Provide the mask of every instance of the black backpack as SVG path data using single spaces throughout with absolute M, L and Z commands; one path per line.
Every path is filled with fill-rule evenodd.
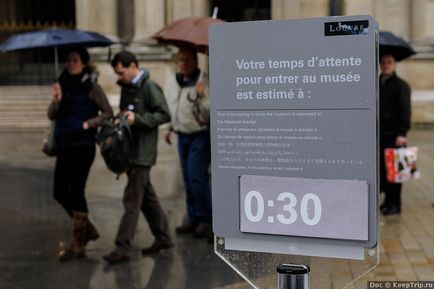
M 100 131 L 96 137 L 96 141 L 100 147 L 100 151 L 108 169 L 117 174 L 118 176 L 127 171 L 127 170 L 133 162 L 134 146 L 133 138 L 131 130 L 127 122 L 126 118 L 122 117 L 121 116 L 119 124 L 115 124 L 109 121 L 103 123 Z

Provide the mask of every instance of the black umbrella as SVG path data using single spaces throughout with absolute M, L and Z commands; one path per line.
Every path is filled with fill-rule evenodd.
M 383 55 L 390 54 L 394 56 L 397 61 L 400 61 L 409 57 L 417 53 L 411 47 L 406 41 L 401 38 L 396 36 L 392 32 L 381 31 L 379 34 L 379 49 L 380 57 Z
M 78 45 L 86 47 L 104 47 L 113 44 L 114 42 L 99 33 L 74 29 L 50 28 L 51 29 L 46 29 L 23 33 L 17 34 L 10 37 L 0 45 L 0 51 L 5 52 L 18 51 L 28 49 L 41 48 L 54 47 L 56 76 L 58 71 L 58 47 L 76 46 Z

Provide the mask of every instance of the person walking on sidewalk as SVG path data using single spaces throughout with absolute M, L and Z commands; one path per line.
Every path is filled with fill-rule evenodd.
M 70 50 L 68 54 L 66 67 L 53 87 L 54 97 L 48 109 L 48 118 L 56 121 L 55 132 L 55 138 L 57 154 L 54 177 L 54 197 L 73 220 L 73 235 L 71 243 L 68 248 L 59 251 L 59 260 L 66 261 L 76 258 L 82 258 L 85 254 L 85 246 L 89 241 L 98 239 L 99 235 L 95 227 L 88 219 L 88 208 L 85 196 L 85 187 L 89 172 L 95 156 L 95 136 L 98 126 L 106 119 L 112 117 L 113 113 L 105 94 L 99 85 L 95 82 L 94 71 L 89 63 L 90 57 L 85 48 L 78 47 Z
M 129 255 L 137 224 L 140 210 L 147 220 L 155 240 L 150 247 L 142 249 L 142 254 L 150 254 L 173 246 L 168 227 L 168 222 L 150 180 L 150 171 L 152 166 L 156 164 L 158 133 L 159 125 L 169 122 L 170 116 L 164 96 L 159 86 L 151 80 L 149 72 L 144 69 L 139 69 L 136 56 L 130 52 L 124 51 L 115 55 L 111 63 L 114 71 L 118 76 L 118 83 L 121 87 L 120 112 L 119 116 L 125 116 L 131 128 L 135 145 L 134 160 L 127 172 L 128 181 L 124 193 L 123 202 L 125 211 L 121 220 L 115 242 L 116 247 L 111 253 L 102 257 L 111 265 L 129 260 Z
M 411 91 L 409 85 L 402 79 L 396 75 L 396 59 L 390 54 L 381 55 L 380 62 L 380 67 L 381 71 L 380 80 L 380 169 L 380 190 L 385 193 L 385 198 L 384 202 L 380 207 L 381 212 L 386 216 L 398 214 L 401 212 L 401 195 L 402 185 L 397 183 L 392 183 L 387 180 L 384 153 L 385 148 L 393 148 L 405 146 L 407 142 L 406 134 L 410 128 L 411 106 Z
M 178 151 L 180 159 L 187 205 L 187 222 L 176 228 L 177 234 L 191 233 L 199 238 L 212 237 L 212 213 L 210 179 L 209 170 L 211 156 L 210 147 L 209 114 L 209 102 L 208 83 L 207 79 L 198 67 L 198 60 L 196 51 L 186 48 L 181 48 L 177 54 L 177 61 L 179 72 L 173 82 L 166 94 L 171 115 L 171 127 L 165 138 L 167 143 L 171 145 L 171 133 L 175 132 L 178 137 Z

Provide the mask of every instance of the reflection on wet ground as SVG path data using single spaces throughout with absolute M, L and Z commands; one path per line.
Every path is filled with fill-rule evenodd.
M 0 194 L 2 198 L 0 205 L 0 289 L 11 289 L 20 288 L 45 289 L 93 288 L 118 289 L 140 288 L 145 289 L 161 289 L 174 288 L 178 289 L 229 288 L 248 288 L 239 276 L 235 273 L 214 254 L 212 245 L 201 239 L 196 239 L 191 236 L 174 236 L 176 244 L 174 250 L 167 250 L 149 257 L 141 257 L 140 248 L 150 245 L 153 240 L 146 221 L 141 217 L 136 235 L 132 257 L 129 263 L 107 266 L 101 258 L 113 248 L 113 241 L 123 209 L 121 201 L 123 188 L 127 179 L 123 175 L 118 181 L 113 174 L 107 171 L 99 155 L 94 163 L 88 183 L 87 190 L 91 219 L 96 225 L 101 235 L 99 240 L 88 245 L 87 258 L 62 264 L 55 258 L 60 242 L 68 241 L 70 234 L 70 221 L 52 198 L 52 178 L 55 159 L 46 157 L 40 152 L 42 132 L 0 132 Z M 154 185 L 169 219 L 172 230 L 182 222 L 185 210 L 184 199 L 177 155 L 174 146 L 169 146 L 160 141 L 158 165 L 151 170 Z
M 55 258 L 60 242 L 68 241 L 70 233 L 70 221 L 51 197 L 54 159 L 45 157 L 40 150 L 43 132 L 28 132 L 0 132 L 0 236 L 0 289 L 59 289 L 87 288 L 124 289 L 134 288 L 147 289 L 244 289 L 251 288 L 235 273 L 214 254 L 212 245 L 189 236 L 175 236 L 176 248 L 148 257 L 142 257 L 139 252 L 141 247 L 150 245 L 153 240 L 144 218 L 140 217 L 131 262 L 108 267 L 101 258 L 113 248 L 113 241 L 123 209 L 121 201 L 123 188 L 126 180 L 125 175 L 118 180 L 107 170 L 98 154 L 88 181 L 87 193 L 91 218 L 101 232 L 101 238 L 96 242 L 90 243 L 86 259 L 62 264 Z M 380 219 L 381 242 L 380 265 L 350 288 L 366 288 L 366 280 L 434 280 L 434 228 L 432 224 L 434 213 L 432 206 L 434 199 L 434 155 L 433 130 L 413 130 L 410 135 L 410 143 L 420 147 L 419 167 L 422 172 L 422 179 L 404 185 L 402 215 Z M 153 182 L 170 222 L 171 231 L 183 221 L 185 209 L 184 198 L 176 149 L 160 140 L 158 165 L 152 169 Z M 333 286 L 332 278 L 321 283 L 328 288 Z M 341 268 L 342 272 L 348 269 Z

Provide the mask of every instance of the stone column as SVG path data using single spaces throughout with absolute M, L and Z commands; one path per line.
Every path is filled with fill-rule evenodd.
M 422 40 L 428 38 L 434 38 L 434 1 L 426 0 L 412 0 L 411 29 L 411 38 L 414 40 Z
M 410 13 L 411 9 L 410 0 L 376 0 L 374 4 L 375 17 L 379 23 L 380 30 L 385 31 L 390 31 L 398 36 L 408 40 L 410 36 L 410 21 L 411 17 Z
M 210 6 L 208 1 L 200 0 L 167 0 L 170 2 L 172 15 L 171 16 L 170 22 L 175 21 L 182 18 L 192 16 L 211 16 Z
M 430 39 L 434 39 L 434 1 L 432 0 L 430 0 L 427 4 L 426 14 L 427 16 L 426 34 Z
M 372 1 L 360 0 L 344 0 L 343 3 L 343 14 L 346 15 L 374 15 L 373 4 L 372 6 Z
M 134 41 L 140 41 L 146 39 L 150 37 L 156 32 L 164 26 L 166 22 L 165 7 L 165 1 L 159 0 L 134 0 L 134 24 L 135 28 L 134 35 Z
M 75 0 L 76 12 L 76 27 L 79 29 L 89 30 L 101 33 L 107 36 L 117 38 L 117 11 L 116 0 Z
M 91 15 L 90 6 L 90 0 L 75 0 L 75 6 L 76 22 L 76 26 L 78 29 L 89 30 L 91 29 L 91 20 L 90 13 Z
M 272 19 L 292 19 L 300 17 L 300 4 L 301 0 L 295 0 L 291 1 L 283 0 L 272 0 L 271 3 L 271 13 Z
M 173 17 L 172 21 L 176 21 L 177 20 L 185 17 L 192 16 L 192 12 L 191 1 L 189 0 L 174 0 L 176 1 L 172 1 L 172 6 L 173 8 L 172 13 L 172 17 Z
M 169 23 L 173 22 L 174 16 L 174 0 L 164 0 L 165 6 L 165 25 L 169 24 Z
M 118 36 L 123 45 L 129 46 L 133 40 L 135 28 L 135 5 L 134 0 L 117 0 L 117 17 L 118 23 L 117 28 Z
M 209 1 L 199 0 L 190 0 L 193 9 L 192 14 L 192 16 L 212 16 L 211 13 L 212 13 Z
M 272 0 L 271 5 L 272 15 L 272 19 L 288 19 L 303 18 L 325 16 L 329 16 L 329 0 L 295 0 L 291 1 L 285 0 Z
M 303 0 L 301 1 L 300 12 L 300 17 L 304 18 L 317 17 L 321 17 L 330 15 L 329 8 L 329 0 Z

